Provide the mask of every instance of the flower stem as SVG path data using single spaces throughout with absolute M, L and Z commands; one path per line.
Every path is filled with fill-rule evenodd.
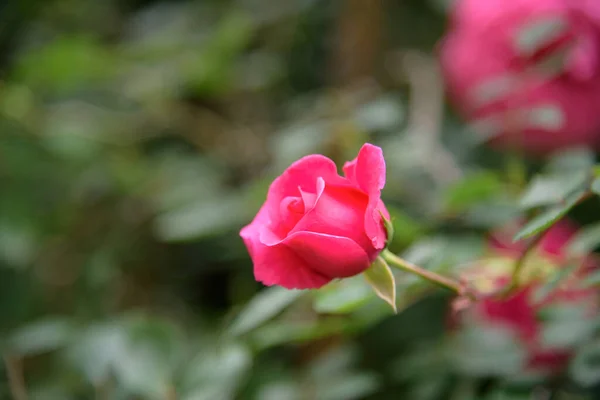
M 546 232 L 543 232 L 528 243 L 525 249 L 515 263 L 515 266 L 511 277 L 511 281 L 506 290 L 504 295 L 510 295 L 515 289 L 519 287 L 520 283 L 520 276 L 526 261 L 528 257 L 535 249 L 544 237 Z
M 410 273 L 414 274 L 439 286 L 454 292 L 459 295 L 465 295 L 466 293 L 465 287 L 459 282 L 455 280 L 425 269 L 411 263 L 397 256 L 388 250 L 386 249 L 381 254 L 381 255 L 389 265 Z

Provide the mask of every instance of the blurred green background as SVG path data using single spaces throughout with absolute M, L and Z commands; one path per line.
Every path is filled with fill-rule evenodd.
M 557 191 L 538 187 L 525 206 L 519 201 L 533 172 L 577 169 L 594 165 L 595 155 L 583 149 L 562 154 L 545 164 L 487 150 L 466 125 L 446 110 L 434 49 L 444 30 L 447 2 L 442 0 L 221 0 L 171 1 L 137 0 L 6 0 L 0 4 L 0 345 L 4 363 L 0 368 L 0 399 L 314 400 L 391 399 L 425 400 L 536 399 L 578 400 L 592 398 L 600 372 L 597 355 L 574 366 L 572 375 L 549 380 L 517 379 L 510 351 L 494 340 L 453 343 L 446 330 L 447 296 L 411 277 L 399 276 L 399 315 L 395 315 L 360 282 L 352 279 L 312 293 L 265 288 L 254 281 L 251 262 L 237 232 L 254 217 L 272 180 L 297 158 L 310 153 L 324 153 L 339 163 L 353 158 L 364 141 L 383 147 L 389 171 L 384 197 L 394 218 L 396 233 L 392 249 L 443 274 L 483 256 L 485 232 L 514 217 L 527 215 L 527 207 L 551 204 Z M 596 198 L 574 210 L 583 225 L 600 216 Z M 596 355 L 600 348 L 592 339 L 587 345 Z

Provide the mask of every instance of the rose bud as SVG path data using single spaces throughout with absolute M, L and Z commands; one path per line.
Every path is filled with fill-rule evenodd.
M 591 321 L 598 308 L 598 297 L 595 291 L 585 286 L 584 281 L 587 274 L 594 269 L 595 264 L 590 257 L 575 261 L 576 268 L 570 275 L 563 277 L 557 287 L 545 287 L 554 276 L 568 266 L 566 255 L 567 246 L 576 232 L 575 226 L 567 221 L 561 221 L 548 230 L 534 251 L 529 253 L 519 273 L 518 287 L 509 294 L 505 293 L 512 281 L 512 276 L 516 262 L 526 249 L 521 243 L 512 243 L 512 235 L 516 230 L 517 226 L 510 227 L 494 234 L 489 243 L 489 257 L 465 271 L 464 275 L 484 297 L 471 308 L 462 314 L 454 326 L 466 323 L 506 328 L 513 333 L 526 354 L 524 370 L 532 372 L 550 374 L 558 371 L 566 365 L 574 349 L 574 343 L 548 343 L 545 335 L 546 329 L 559 324 L 571 324 L 573 315 L 566 321 L 561 320 L 562 316 L 553 316 L 552 311 L 561 307 L 576 310 L 581 313 L 573 317 Z M 586 332 L 574 332 L 575 341 L 585 339 Z
M 366 143 L 361 149 L 356 159 L 344 165 L 344 177 L 340 176 L 333 161 L 321 155 L 309 155 L 294 163 L 270 185 L 266 200 L 253 221 L 240 232 L 254 264 L 255 279 L 267 285 L 278 285 L 290 289 L 319 288 L 334 279 L 349 277 L 365 271 L 385 247 L 387 236 L 382 216 L 390 217 L 380 197 L 381 191 L 385 184 L 386 170 L 382 149 Z
M 440 46 L 440 60 L 448 91 L 457 108 L 466 118 L 489 131 L 491 144 L 502 148 L 519 148 L 531 154 L 543 155 L 559 149 L 580 145 L 595 146 L 599 143 L 600 119 L 598 108 L 600 101 L 600 1 L 540 0 L 458 0 L 453 8 L 449 30 Z

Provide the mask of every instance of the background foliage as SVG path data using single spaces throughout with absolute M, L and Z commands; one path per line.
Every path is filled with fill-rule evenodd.
M 366 140 L 383 147 L 389 171 L 384 197 L 396 224 L 392 250 L 437 272 L 452 274 L 483 255 L 486 232 L 513 217 L 531 217 L 533 211 L 551 209 L 538 220 L 536 229 L 568 211 L 582 225 L 593 225 L 579 244 L 589 251 L 598 244 L 598 201 L 595 196 L 571 209 L 564 199 L 579 188 L 575 179 L 594 167 L 597 157 L 586 149 L 571 150 L 544 162 L 489 150 L 465 123 L 447 111 L 434 54 L 446 20 L 445 1 L 198 0 L 194 1 L 114 0 L 9 0 L 0 5 L 0 190 L 0 348 L 5 359 L 0 371 L 0 398 L 26 399 L 302 400 L 397 399 L 501 400 L 540 399 L 580 400 L 593 398 L 600 376 L 597 340 L 585 341 L 566 374 L 555 379 L 515 378 L 513 347 L 482 331 L 467 341 L 454 340 L 447 326 L 448 296 L 415 278 L 398 273 L 398 316 L 357 277 L 311 293 L 265 288 L 254 282 L 250 260 L 237 232 L 260 207 L 270 181 L 295 159 L 310 153 L 325 153 L 339 163 L 352 158 Z M 572 333 L 571 322 L 556 333 L 563 338 Z

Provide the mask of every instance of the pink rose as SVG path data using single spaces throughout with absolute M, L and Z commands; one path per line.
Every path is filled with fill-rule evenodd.
M 489 325 L 496 325 L 509 328 L 526 351 L 527 356 L 525 368 L 539 372 L 552 373 L 565 366 L 571 355 L 572 348 L 554 348 L 546 346 L 542 340 L 544 329 L 548 322 L 540 318 L 540 313 L 555 306 L 573 306 L 587 312 L 590 319 L 598 310 L 598 297 L 595 290 L 582 285 L 583 278 L 597 266 L 591 257 L 582 258 L 580 268 L 569 276 L 563 278 L 560 285 L 542 297 L 536 296 L 536 292 L 562 268 L 566 267 L 566 250 L 577 231 L 576 225 L 566 220 L 562 220 L 550 228 L 538 244 L 535 251 L 528 256 L 520 274 L 521 282 L 524 286 L 508 297 L 495 295 L 510 283 L 515 263 L 525 250 L 523 243 L 513 243 L 512 238 L 518 229 L 519 223 L 493 233 L 489 245 L 490 257 L 483 261 L 471 270 L 465 272 L 464 278 L 483 293 L 484 298 L 470 309 L 466 315 L 473 317 L 467 320 Z
M 520 147 L 531 154 L 544 154 L 570 146 L 598 144 L 600 129 L 600 51 L 600 2 L 593 0 L 458 0 L 454 8 L 449 31 L 442 42 L 440 58 L 448 90 L 458 108 L 468 119 L 480 122 L 491 130 L 492 144 L 502 147 Z M 556 60 L 565 60 L 562 66 L 548 67 L 549 63 L 557 64 Z
M 525 369 L 547 373 L 554 373 L 565 367 L 573 351 L 573 347 L 552 347 L 544 344 L 542 338 L 546 324 L 551 323 L 553 319 L 545 320 L 541 318 L 545 310 L 558 306 L 569 306 L 587 311 L 587 318 L 592 319 L 598 310 L 598 299 L 594 290 L 582 287 L 580 280 L 571 280 L 567 285 L 554 291 L 541 301 L 537 301 L 535 293 L 541 286 L 541 282 L 535 282 L 519 290 L 507 298 L 497 297 L 489 297 L 484 299 L 475 307 L 474 311 L 482 323 L 499 325 L 507 327 L 512 330 L 527 354 Z
M 387 236 L 380 212 L 388 219 L 389 215 L 380 197 L 381 189 L 385 186 L 386 172 L 382 149 L 365 143 L 355 160 L 346 163 L 343 168 L 345 177 L 338 175 L 335 163 L 328 158 L 320 155 L 306 156 L 293 164 L 270 185 L 266 200 L 253 221 L 240 232 L 253 261 L 255 278 L 266 285 L 278 285 L 291 289 L 319 288 L 334 279 L 353 276 L 367 269 L 385 246 Z
M 517 338 L 525 349 L 527 354 L 525 369 L 534 370 L 540 372 L 553 372 L 561 369 L 568 362 L 571 351 L 562 348 L 556 349 L 544 348 L 541 342 L 543 323 L 538 318 L 538 312 L 544 308 L 540 305 L 535 305 L 533 299 L 534 287 L 530 286 L 518 291 L 508 298 L 486 298 L 477 306 L 476 311 L 484 323 L 505 326 L 512 330 Z M 555 304 L 562 304 L 559 300 Z

